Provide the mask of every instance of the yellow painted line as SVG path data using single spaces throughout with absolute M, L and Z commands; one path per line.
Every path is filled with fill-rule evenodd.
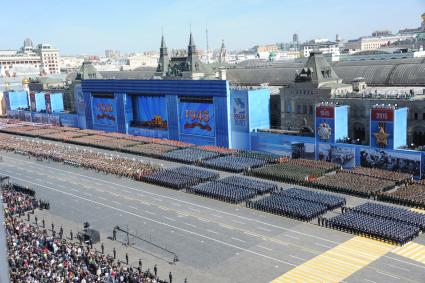
M 353 238 L 325 252 L 298 266 L 277 278 L 272 281 L 272 283 L 282 283 L 286 282 L 297 283 L 304 283 L 315 282 L 324 283 L 339 282 L 350 276 L 354 273 L 363 268 L 372 262 L 394 249 L 394 246 L 390 244 L 363 237 L 353 237 Z
M 412 242 L 410 242 L 405 245 L 401 247 L 399 247 L 393 250 L 392 253 L 411 259 L 419 262 L 425 264 L 425 245 L 420 244 Z

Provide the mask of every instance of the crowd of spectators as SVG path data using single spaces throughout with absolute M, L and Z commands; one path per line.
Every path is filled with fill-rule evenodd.
M 142 271 L 141 266 L 133 267 L 115 261 L 113 257 L 97 251 L 89 246 L 85 247 L 81 243 L 69 241 L 54 235 L 49 235 L 48 231 L 40 226 L 30 224 L 14 215 L 19 215 L 18 211 L 27 211 L 34 210 L 37 206 L 37 201 L 34 197 L 13 189 L 13 185 L 6 188 L 2 188 L 3 200 L 5 204 L 5 222 L 9 269 L 11 282 L 80 282 L 84 283 L 95 282 L 101 282 L 162 283 L 168 282 L 159 279 L 156 275 L 149 271 Z

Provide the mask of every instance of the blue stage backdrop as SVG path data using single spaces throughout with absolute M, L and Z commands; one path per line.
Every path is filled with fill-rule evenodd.
M 321 106 L 316 106 L 316 120 L 315 124 L 316 130 L 316 137 L 317 141 L 335 143 L 335 108 L 332 106 L 325 106 L 319 105 Z
M 203 103 L 191 102 L 180 102 L 180 133 L 187 135 L 195 135 L 200 136 L 215 137 L 215 125 L 214 104 L 202 102 Z
M 161 130 L 166 130 L 168 127 L 166 100 L 164 96 L 133 96 L 133 107 L 134 111 L 133 116 L 133 125 L 131 126 L 137 127 L 154 129 Z
M 93 96 L 93 123 L 96 124 L 108 126 L 117 126 L 116 103 L 114 97 L 109 97 Z
M 371 147 L 376 147 L 380 148 L 393 149 L 394 147 L 394 110 L 385 108 L 371 108 L 370 125 L 370 143 Z

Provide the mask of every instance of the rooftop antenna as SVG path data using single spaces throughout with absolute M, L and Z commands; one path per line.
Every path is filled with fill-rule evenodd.
M 207 64 L 209 64 L 209 46 L 208 31 L 208 27 L 206 24 L 206 50 Z

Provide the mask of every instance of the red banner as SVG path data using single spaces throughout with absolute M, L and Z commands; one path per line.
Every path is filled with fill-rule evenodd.
M 392 109 L 378 108 L 374 108 L 376 109 L 372 109 L 371 114 L 371 120 L 376 121 L 393 121 L 394 114 L 394 110 Z
M 317 106 L 316 109 L 316 117 L 321 118 L 334 118 L 334 107 L 332 106 Z

